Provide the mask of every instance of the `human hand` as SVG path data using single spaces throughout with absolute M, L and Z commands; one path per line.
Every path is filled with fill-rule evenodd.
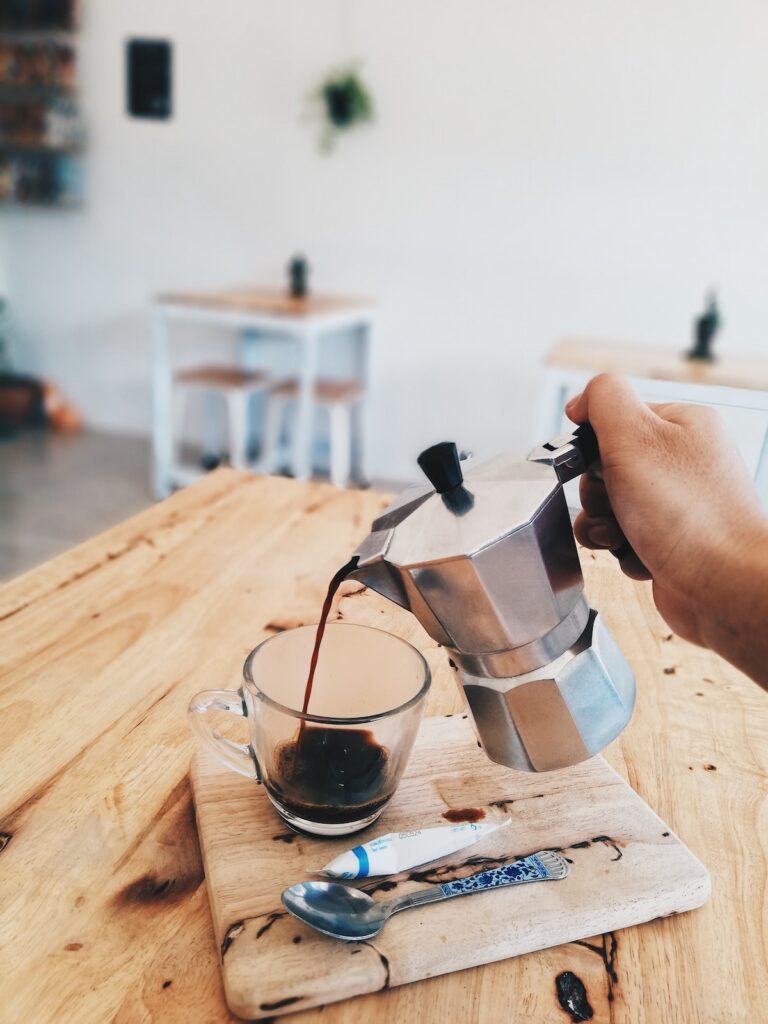
M 682 637 L 707 646 L 714 646 L 712 621 L 724 592 L 723 574 L 737 572 L 736 565 L 749 564 L 750 552 L 758 548 L 765 553 L 768 531 L 753 484 L 741 457 L 725 431 L 717 413 L 707 407 L 684 404 L 645 405 L 622 378 L 600 374 L 566 406 L 567 415 L 576 423 L 590 422 L 598 438 L 601 460 L 580 479 L 580 492 L 583 509 L 573 526 L 578 540 L 587 548 L 615 550 L 623 571 L 633 579 L 653 581 L 653 594 L 657 607 L 672 629 Z

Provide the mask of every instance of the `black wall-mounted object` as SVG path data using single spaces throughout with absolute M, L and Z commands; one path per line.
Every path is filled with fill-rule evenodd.
M 135 117 L 155 119 L 169 119 L 172 113 L 172 47 L 170 42 L 162 40 L 132 39 L 127 42 L 126 49 L 127 79 L 127 108 L 130 115 Z
M 76 0 L 37 0 L 33 3 L 28 0 L 0 0 L 0 31 L 36 31 L 40 30 L 53 31 L 71 31 L 75 28 L 76 14 Z

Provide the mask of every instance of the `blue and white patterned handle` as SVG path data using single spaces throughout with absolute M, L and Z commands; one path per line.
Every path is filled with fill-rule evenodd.
M 444 883 L 439 886 L 444 898 L 448 898 L 505 886 L 534 881 L 560 879 L 565 878 L 569 871 L 569 865 L 563 857 L 554 851 L 547 850 L 537 853 L 496 868 L 480 872 L 466 878 Z

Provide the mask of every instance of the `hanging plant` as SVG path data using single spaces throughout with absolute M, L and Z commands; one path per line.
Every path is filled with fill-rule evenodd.
M 355 68 L 332 71 L 320 85 L 315 95 L 320 105 L 322 124 L 320 139 L 321 150 L 328 152 L 332 149 L 339 135 L 372 120 L 374 112 L 370 93 Z

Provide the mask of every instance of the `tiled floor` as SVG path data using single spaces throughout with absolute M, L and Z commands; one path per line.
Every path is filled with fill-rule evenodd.
M 149 487 L 149 446 L 147 441 L 89 432 L 78 436 L 70 437 L 41 432 L 28 432 L 13 439 L 0 442 L 0 580 L 7 580 L 139 511 L 151 503 Z

